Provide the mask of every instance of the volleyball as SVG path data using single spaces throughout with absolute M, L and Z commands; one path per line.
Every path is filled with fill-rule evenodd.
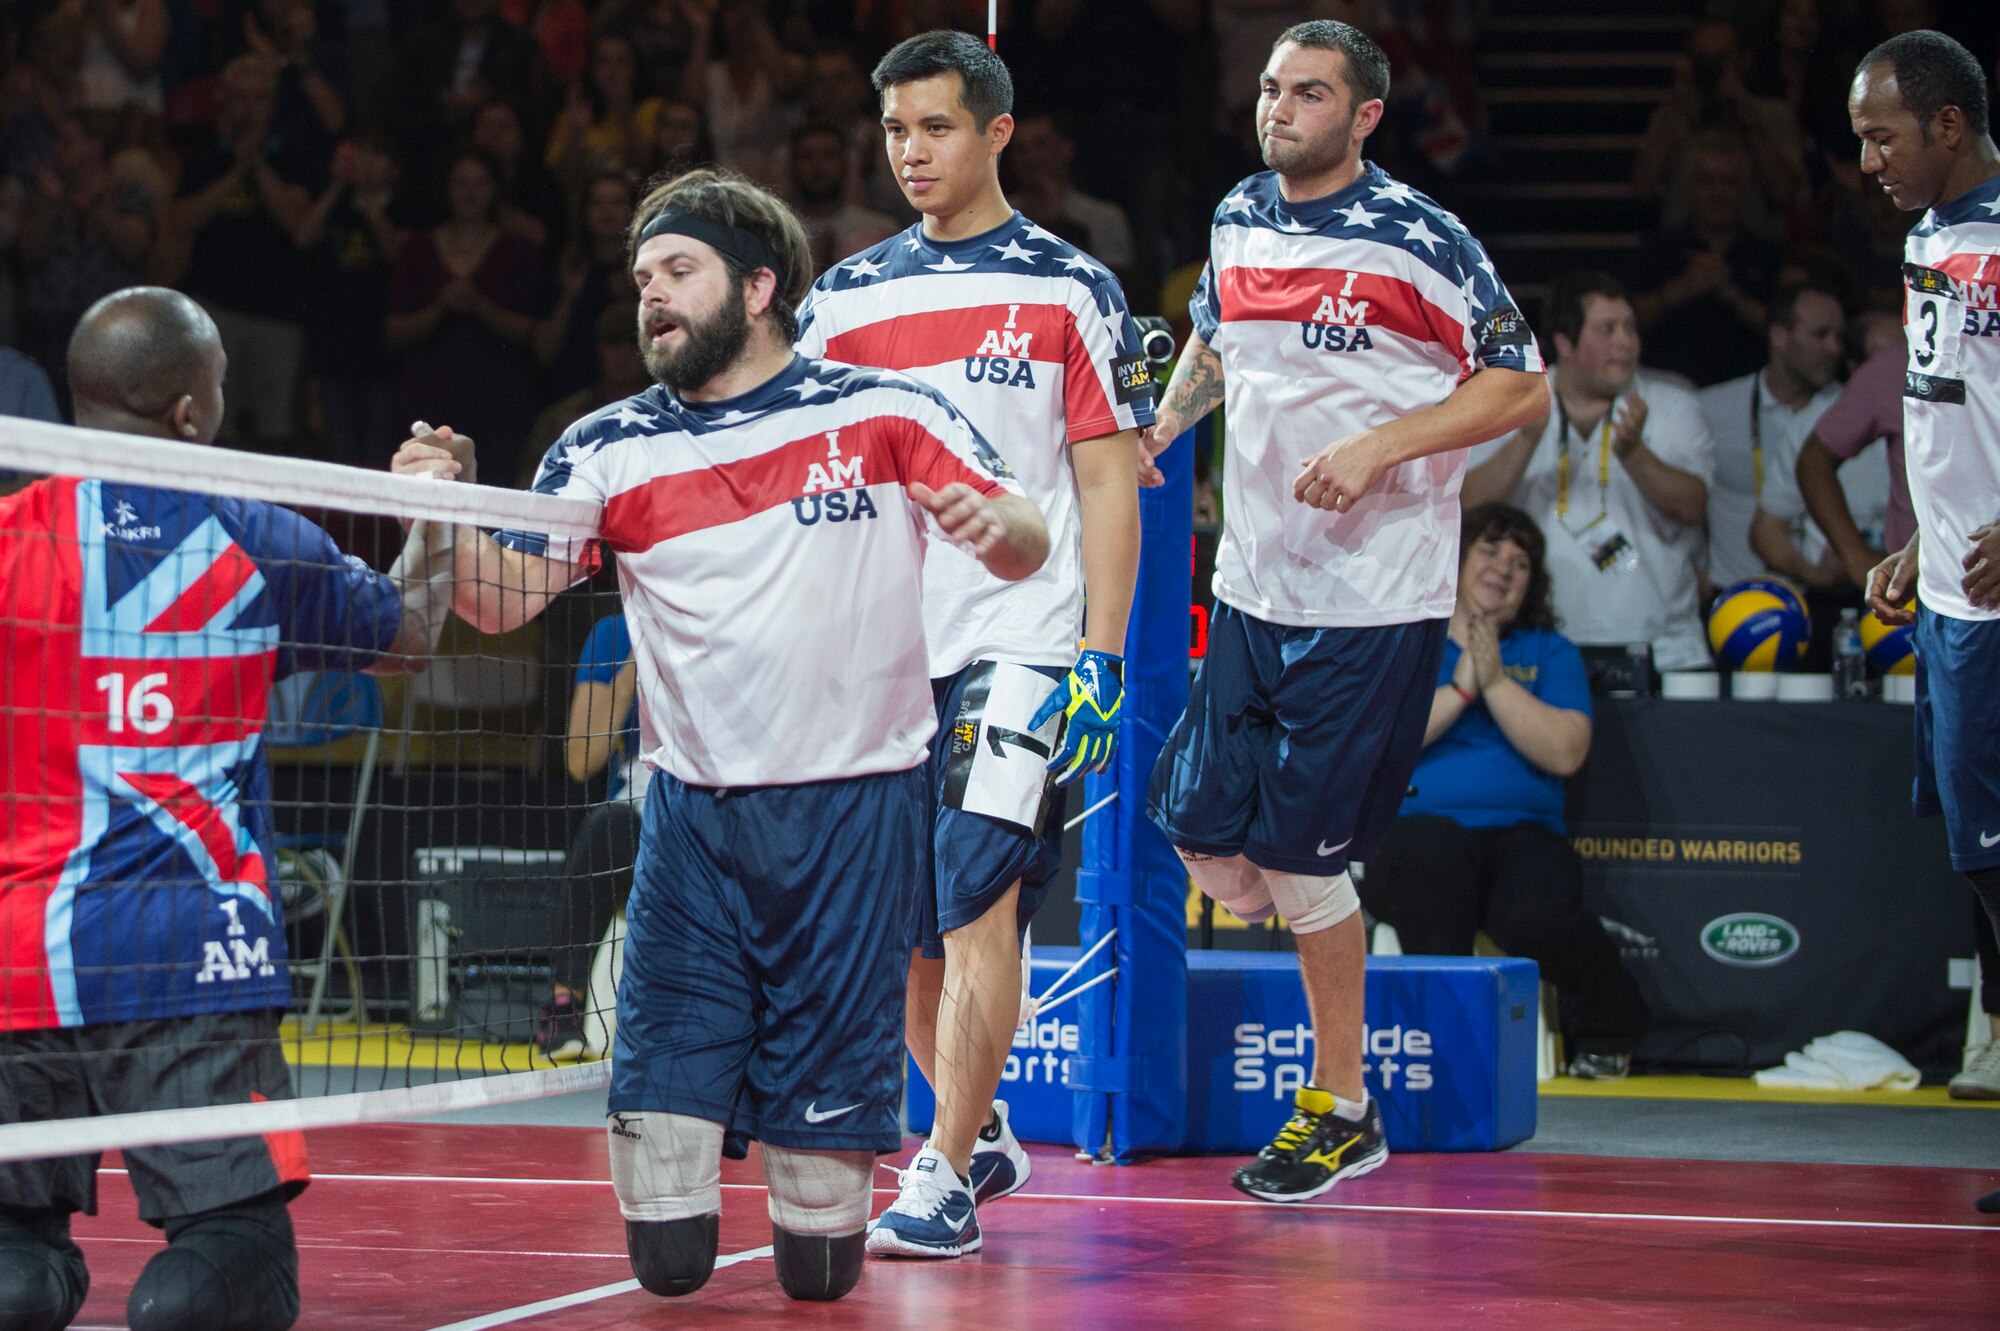
M 1871 611 L 1860 617 L 1859 635 L 1869 665 L 1877 673 L 1883 675 L 1913 675 L 1915 670 L 1914 643 L 1914 626 L 1893 626 L 1886 624 Z
M 1788 583 L 1779 578 L 1764 576 L 1741 580 L 1727 588 L 1715 601 L 1708 620 L 1709 641 L 1720 663 L 1731 670 L 1763 672 L 1790 668 L 1804 655 L 1810 635 L 1810 620 L 1801 595 Z

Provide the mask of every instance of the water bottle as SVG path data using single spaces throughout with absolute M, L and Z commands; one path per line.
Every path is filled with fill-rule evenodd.
M 1833 639 L 1833 676 L 1834 694 L 1837 700 L 1865 699 L 1868 695 L 1866 663 L 1859 632 L 1859 611 L 1854 608 L 1843 609 Z

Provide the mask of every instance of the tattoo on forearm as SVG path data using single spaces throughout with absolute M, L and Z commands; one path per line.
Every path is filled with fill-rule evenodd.
M 1224 400 L 1224 379 L 1219 357 L 1213 349 L 1204 345 L 1191 354 L 1185 355 L 1176 367 L 1163 401 L 1161 414 L 1169 418 L 1184 430 L 1211 413 Z

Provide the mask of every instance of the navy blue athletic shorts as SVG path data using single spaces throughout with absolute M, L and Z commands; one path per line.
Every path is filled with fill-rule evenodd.
M 905 980 L 924 878 L 928 799 L 923 765 L 905 771 L 799 785 L 720 789 L 690 786 L 662 772 L 647 792 L 627 925 L 609 1110 L 670 1112 L 722 1123 L 731 1135 L 796 1149 L 893 1151 L 900 1147 Z
M 2000 866 L 2000 621 L 1965 621 L 1920 608 L 1915 639 L 1916 671 L 1915 713 L 1916 765 L 1913 805 L 1918 816 L 1944 815 L 1953 867 L 1963 873 Z
M 1062 864 L 1066 788 L 1045 784 L 1037 831 L 1012 822 L 947 806 L 946 788 L 954 780 L 955 738 L 966 723 L 981 728 L 985 723 L 980 697 L 967 695 L 977 689 L 981 662 L 976 662 L 956 674 L 931 681 L 939 720 L 929 763 L 934 810 L 932 869 L 934 890 L 923 905 L 918 934 L 923 956 L 943 957 L 942 933 L 963 927 L 981 918 L 1016 880 L 1021 883 L 1016 909 L 1017 927 L 1025 931 Z M 1067 667 L 1025 667 L 1048 677 L 1051 690 L 1067 676 Z
M 1178 848 L 1216 856 L 1243 855 L 1256 865 L 1279 871 L 1330 877 L 1374 855 L 1397 812 L 1419 758 L 1446 636 L 1447 620 L 1358 628 L 1307 628 L 1269 623 L 1221 603 L 1211 621 L 1208 647 L 1185 710 L 1153 769 L 1148 814 Z

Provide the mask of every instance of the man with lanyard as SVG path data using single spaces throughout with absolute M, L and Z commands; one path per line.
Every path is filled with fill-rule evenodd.
M 1256 123 L 1267 172 L 1243 180 L 1215 210 L 1210 259 L 1189 310 L 1197 329 L 1180 357 L 1147 445 L 1152 456 L 1228 398 L 1224 531 L 1218 553 L 1209 653 L 1153 774 L 1148 815 L 1167 833 L 1200 889 L 1246 921 L 1282 915 L 1294 935 L 1316 1042 L 1312 1075 L 1274 1141 L 1232 1177 L 1235 1188 L 1267 1201 L 1304 1201 L 1385 1163 L 1389 1149 L 1362 1075 L 1363 926 L 1348 864 L 1373 858 L 1399 806 L 1421 749 L 1456 591 L 1461 449 L 1547 410 L 1540 352 L 1481 246 L 1442 208 L 1361 158 L 1362 145 L 1379 123 L 1389 82 L 1387 57 L 1369 36 L 1341 21 L 1309 21 L 1288 29 L 1273 48 L 1261 79 Z M 1149 455 L 1141 481 L 1162 480 Z
M 1105 267 L 1012 209 L 1000 187 L 998 161 L 1013 131 L 1011 75 L 995 53 L 967 33 L 933 31 L 903 41 L 874 70 L 890 162 L 921 221 L 822 276 L 802 316 L 801 352 L 904 372 L 946 394 L 996 448 L 1049 522 L 1052 554 L 1039 574 L 1003 584 L 955 548 L 937 547 L 927 557 L 925 615 L 940 724 L 933 755 L 935 891 L 910 968 L 908 1045 L 938 1097 L 933 1135 L 902 1175 L 902 1193 L 870 1235 L 871 1253 L 943 1259 L 980 1249 L 984 1239 L 973 1208 L 1022 1187 L 1031 1167 L 995 1097 L 1021 1013 L 1021 936 L 1061 863 L 1062 801 L 1047 790 L 1047 771 L 1063 784 L 1109 763 L 1117 735 L 1125 629 L 1138 568 L 1137 427 L 1151 423 L 1150 382 L 1121 288 Z
M 1857 68 L 1849 98 L 1850 120 L 1862 143 L 1860 165 L 1903 211 L 1926 210 L 1906 242 L 1905 457 L 1918 532 L 1869 575 L 1868 602 L 1885 622 L 1917 625 L 1915 810 L 1920 816 L 1943 813 L 1954 867 L 1969 878 L 1995 929 L 2000 931 L 2000 317 L 1992 313 L 2000 278 L 2000 155 L 1990 134 L 1986 76 L 1976 57 L 1944 33 L 1920 30 L 1889 39 L 1865 56 Z M 2000 1191 L 1979 1200 L 1980 1211 L 2000 1214 Z
M 548 452 L 534 489 L 601 505 L 600 538 L 614 549 L 637 668 L 642 742 L 652 766 L 628 915 L 608 1122 L 611 1171 L 636 1276 L 650 1292 L 677 1297 L 701 1288 L 715 1267 L 725 1135 L 761 1141 L 779 1282 L 793 1299 L 839 1299 L 860 1277 L 875 1155 L 900 1148 L 905 970 L 926 863 L 929 742 L 935 725 L 921 613 L 927 518 L 999 579 L 1028 577 L 1047 557 L 1046 527 L 977 432 L 934 391 L 903 376 L 805 360 L 791 349 L 813 269 L 804 229 L 779 200 L 733 173 L 697 169 L 651 191 L 628 229 L 645 360 L 660 385 L 580 420 Z M 485 632 L 506 631 L 531 618 L 595 565 L 594 543 L 522 532 L 459 531 L 456 609 Z M 402 453 L 450 467 L 447 449 L 412 439 Z
M 1697 396 L 1717 446 L 1716 472 L 1709 496 L 1706 564 L 1710 586 L 1720 588 L 1772 569 L 1811 585 L 1829 585 L 1814 563 L 1808 562 L 1784 527 L 1773 533 L 1782 544 L 1771 551 L 1783 558 L 1763 559 L 1752 549 L 1752 528 L 1766 489 L 1791 486 L 1790 475 L 1801 442 L 1821 412 L 1839 395 L 1837 378 L 1845 316 L 1835 292 L 1807 281 L 1785 286 L 1772 301 L 1766 327 L 1767 362 L 1755 372 L 1702 389 Z M 1835 580 L 1842 577 L 1837 565 L 1828 570 Z
M 1698 566 L 1715 446 L 1693 392 L 1639 370 L 1640 341 L 1633 310 L 1622 284 L 1605 273 L 1574 272 L 1558 278 L 1547 297 L 1545 319 L 1556 353 L 1554 410 L 1512 435 L 1474 449 L 1461 498 L 1466 506 L 1505 501 L 1528 512 L 1549 537 L 1548 563 L 1556 611 L 1566 634 L 1584 648 L 1650 646 L 1653 664 L 1661 669 L 1701 668 L 1709 661 L 1700 615 Z

